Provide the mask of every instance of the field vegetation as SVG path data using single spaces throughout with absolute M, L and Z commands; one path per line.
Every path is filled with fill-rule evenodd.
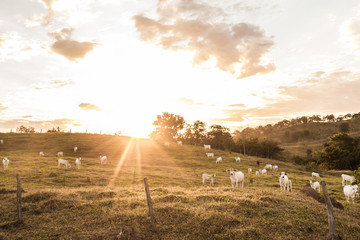
M 133 228 L 135 233 L 134 239 L 326 239 L 328 232 L 328 223 L 326 206 L 305 195 L 299 191 L 311 180 L 311 172 L 304 166 L 282 161 L 255 157 L 222 150 L 212 150 L 216 156 L 222 156 L 223 163 L 215 164 L 215 159 L 207 159 L 204 147 L 191 145 L 178 146 L 175 141 L 170 143 L 170 148 L 151 140 L 117 136 L 53 132 L 51 133 L 0 133 L 0 139 L 4 139 L 4 144 L 0 145 L 0 158 L 6 157 L 10 158 L 9 170 L 0 169 L 0 239 L 115 239 L 125 225 Z M 360 222 L 359 199 L 354 203 L 347 203 L 342 192 L 340 175 L 351 171 L 330 171 L 320 170 L 321 179 L 326 182 L 330 195 L 344 205 L 344 210 L 335 208 L 336 234 L 340 239 L 360 239 Z M 259 170 L 256 161 L 260 161 L 260 168 L 268 163 L 277 164 L 280 171 L 285 171 L 293 182 L 293 192 L 281 192 L 278 183 L 278 172 L 270 172 L 262 177 L 247 173 L 247 169 Z M 23 191 L 23 224 L 17 224 L 16 207 L 16 173 L 20 174 Z M 245 173 L 245 188 L 231 188 L 229 176 L 224 170 L 233 167 Z M 151 225 L 144 188 L 143 178 L 148 177 L 156 222 L 156 228 Z M 72 167 L 66 170 L 63 165 L 58 169 L 56 154 L 59 150 L 64 152 L 64 159 L 69 159 Z M 208 182 L 202 186 L 201 173 L 216 174 L 215 184 L 212 188 Z M 99 155 L 107 155 L 110 163 L 100 166 Z M 83 157 L 81 168 L 76 170 L 74 163 L 75 157 Z M 235 163 L 235 156 L 241 156 L 241 163 Z M 73 153 L 74 145 L 78 147 L 78 153 Z M 45 157 L 38 156 L 40 151 L 45 152 Z

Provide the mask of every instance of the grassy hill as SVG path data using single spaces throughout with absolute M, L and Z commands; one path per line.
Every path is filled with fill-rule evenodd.
M 223 163 L 215 165 L 215 159 L 206 159 L 204 148 L 193 146 L 178 146 L 172 143 L 169 149 L 150 140 L 105 135 L 58 133 L 34 134 L 0 134 L 0 139 L 4 139 L 4 144 L 0 146 L 0 158 L 6 157 L 10 158 L 9 170 L 0 169 L 0 239 L 115 239 L 124 225 L 133 227 L 139 239 L 324 239 L 328 233 L 327 212 L 325 206 L 299 192 L 311 177 L 311 172 L 307 172 L 303 166 L 297 166 L 290 163 L 241 155 L 241 163 L 235 163 L 234 158 L 237 153 L 214 150 L 215 156 L 223 156 Z M 329 193 L 344 205 L 344 210 L 335 209 L 336 229 L 338 235 L 344 239 L 360 239 L 360 215 L 358 198 L 355 204 L 347 203 L 342 192 L 340 172 L 333 171 L 319 172 L 327 184 Z M 290 192 L 281 192 L 278 185 L 278 172 L 271 172 L 264 177 L 246 173 L 250 166 L 255 172 L 257 159 L 261 162 L 261 168 L 267 163 L 277 164 L 280 171 L 286 171 L 293 182 L 294 191 Z M 23 211 L 24 225 L 16 225 L 16 195 L 10 191 L 16 188 L 15 173 L 20 173 L 23 190 Z M 245 188 L 231 188 L 229 174 L 223 171 L 233 166 L 245 174 Z M 149 217 L 143 181 L 144 176 L 148 178 L 151 191 L 156 222 L 156 229 L 152 228 Z M 72 165 L 71 169 L 57 168 L 57 160 L 55 156 L 58 151 L 64 151 L 64 159 L 69 159 Z M 201 173 L 216 173 L 215 187 L 210 187 L 208 181 L 205 185 L 201 184 Z M 99 160 L 99 155 L 107 155 L 110 163 L 101 166 Z M 83 158 L 82 164 L 79 170 L 74 167 L 74 159 L 79 156 Z M 79 150 L 75 155 L 73 152 L 73 146 L 78 146 Z M 45 152 L 45 157 L 38 156 L 40 151 Z

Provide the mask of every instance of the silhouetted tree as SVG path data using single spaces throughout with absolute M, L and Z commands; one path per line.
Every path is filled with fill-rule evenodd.
M 184 128 L 185 124 L 184 118 L 182 116 L 171 114 L 167 112 L 165 112 L 161 115 L 157 115 L 157 120 L 152 123 L 156 126 L 155 132 L 154 130 L 150 135 L 150 137 L 156 140 L 165 141 L 170 141 L 179 136 L 180 131 Z
M 16 130 L 16 132 L 23 133 L 34 133 L 35 131 L 34 127 L 29 127 L 31 126 L 27 127 L 24 127 L 26 126 L 23 125 L 19 126 Z
M 229 131 L 230 131 L 229 128 L 219 125 L 212 125 L 211 127 L 210 125 L 210 130 L 208 133 L 208 140 L 212 146 L 213 147 L 218 149 L 227 150 L 231 150 L 233 149 L 235 144 L 234 143 L 233 139 Z

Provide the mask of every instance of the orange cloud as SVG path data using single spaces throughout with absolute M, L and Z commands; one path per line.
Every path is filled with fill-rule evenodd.
M 217 17 L 224 13 L 218 8 L 202 3 L 197 3 L 193 0 L 183 1 L 177 1 L 159 0 L 158 6 L 159 20 L 155 20 L 144 16 L 140 14 L 133 17 L 136 30 L 140 34 L 139 38 L 143 41 L 153 43 L 169 50 L 187 50 L 196 52 L 193 59 L 193 64 L 197 65 L 207 61 L 212 58 L 216 59 L 216 66 L 223 71 L 228 71 L 232 73 L 239 72 L 238 78 L 243 78 L 258 74 L 264 74 L 275 70 L 276 68 L 273 62 L 266 64 L 261 64 L 261 58 L 267 53 L 274 43 L 271 39 L 266 37 L 263 32 L 259 27 L 246 23 L 242 23 L 232 24 L 219 21 L 215 21 Z M 241 69 L 235 69 L 237 65 L 241 65 Z
M 80 103 L 79 106 L 82 110 L 89 111 L 93 110 L 96 111 L 101 111 L 101 108 L 95 105 L 88 103 Z
M 66 86 L 71 86 L 76 84 L 71 80 L 66 81 L 64 80 L 52 80 L 44 84 L 37 84 L 34 88 L 37 90 L 49 89 L 65 87 Z
M 59 127 L 64 130 L 68 130 L 70 126 L 81 126 L 81 124 L 77 123 L 76 120 L 66 118 L 50 120 L 46 121 L 47 120 L 41 121 L 43 120 L 30 120 L 26 118 L 23 118 L 27 116 L 25 116 L 21 118 L 7 119 L 0 119 L 0 126 L 1 131 L 13 129 L 13 131 L 18 127 L 21 125 L 29 126 L 34 127 L 38 132 L 41 128 L 44 132 L 48 130 L 49 129 L 53 129 L 51 128 L 60 126 Z
M 79 42 L 71 39 L 71 35 L 74 30 L 73 28 L 64 28 L 57 32 L 50 33 L 50 36 L 54 37 L 56 40 L 51 46 L 51 50 L 56 53 L 62 55 L 71 61 L 76 61 L 77 59 L 84 58 L 88 52 L 92 51 L 95 47 L 96 47 L 97 43 L 89 42 Z
M 2 111 L 8 108 L 4 106 L 0 103 L 0 111 Z

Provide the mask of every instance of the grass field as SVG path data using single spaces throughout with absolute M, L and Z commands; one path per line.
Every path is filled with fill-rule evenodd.
M 106 135 L 60 133 L 32 134 L 0 134 L 0 139 L 4 139 L 4 144 L 0 146 L 0 158 L 6 157 L 10 158 L 9 170 L 0 169 L 0 239 L 115 239 L 124 225 L 133 227 L 138 239 L 325 239 L 328 232 L 327 211 L 325 205 L 303 195 L 300 191 L 311 178 L 311 172 L 307 172 L 304 167 L 269 159 L 263 159 L 241 155 L 241 163 L 235 163 L 234 158 L 239 154 L 214 150 L 215 156 L 223 156 L 223 163 L 215 164 L 215 159 L 206 159 L 204 148 L 193 146 L 179 146 L 172 144 L 169 149 L 150 140 Z M 340 171 L 323 171 L 321 180 L 326 181 L 330 195 L 334 197 L 344 205 L 344 210 L 335 209 L 336 233 L 341 239 L 360 239 L 360 206 L 358 198 L 355 204 L 345 202 L 341 184 Z M 278 172 L 271 172 L 264 177 L 246 173 L 249 166 L 255 171 L 257 159 L 261 162 L 261 168 L 267 163 L 277 164 L 280 171 L 286 171 L 293 184 L 294 190 L 290 192 L 281 192 L 278 185 Z M 16 223 L 16 194 L 10 192 L 16 188 L 16 173 L 20 173 L 23 190 L 23 212 L 24 224 L 20 225 Z M 229 175 L 225 170 L 233 166 L 245 173 L 245 183 L 244 189 L 231 187 Z M 148 178 L 152 198 L 157 228 L 152 228 L 148 211 L 143 181 L 144 177 Z M 57 168 L 57 151 L 64 151 L 64 159 L 69 159 L 72 165 L 71 169 Z M 205 185 L 201 184 L 201 173 L 217 174 L 214 187 L 210 187 L 208 181 Z M 74 167 L 74 159 L 79 156 L 83 158 L 82 164 L 79 170 Z M 109 163 L 101 166 L 99 160 L 99 155 L 108 155 Z M 73 153 L 73 146 L 79 147 L 77 154 Z M 38 156 L 40 151 L 45 152 L 45 157 Z

